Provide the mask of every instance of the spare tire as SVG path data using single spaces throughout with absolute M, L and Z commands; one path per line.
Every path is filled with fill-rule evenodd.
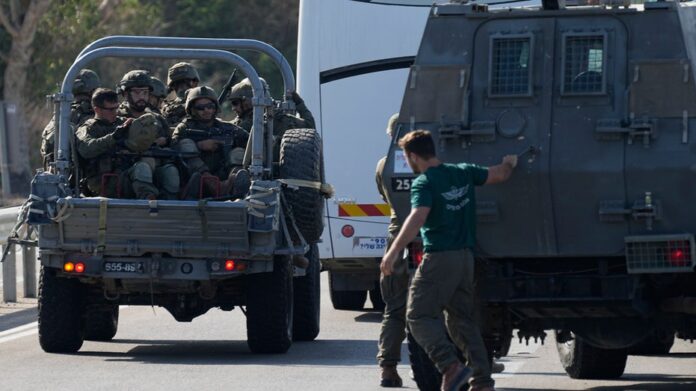
M 323 167 L 322 145 L 320 137 L 315 129 L 290 129 L 284 133 L 281 143 L 280 152 L 279 173 L 281 179 L 295 179 L 321 183 Z M 307 187 L 300 187 L 286 186 L 283 192 L 287 203 L 286 214 L 293 241 L 299 240 L 292 226 L 290 218 L 293 219 L 304 239 L 310 244 L 319 242 L 323 229 L 324 199 L 322 194 L 318 189 Z

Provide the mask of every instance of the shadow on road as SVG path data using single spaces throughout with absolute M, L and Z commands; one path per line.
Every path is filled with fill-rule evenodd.
M 676 375 L 652 374 L 642 374 L 638 375 L 630 374 L 616 380 L 604 380 L 604 385 L 586 388 L 586 391 L 691 391 L 696 390 L 696 378 Z M 505 387 L 500 389 L 502 391 L 538 391 L 539 389 Z M 546 391 L 563 391 L 566 389 L 545 388 Z M 553 373 L 538 373 L 535 375 L 545 375 L 543 376 L 556 375 Z M 514 376 L 525 375 L 534 375 L 534 373 L 519 373 Z M 636 384 L 625 384 L 625 382 L 640 382 Z M 614 386 L 610 383 L 616 383 Z
M 294 342 L 287 354 L 267 355 L 252 354 L 248 349 L 246 341 L 211 340 L 205 341 L 115 339 L 108 343 L 99 343 L 99 349 L 108 349 L 108 345 L 127 344 L 135 344 L 139 345 L 125 352 L 112 351 L 90 350 L 94 345 L 85 344 L 77 356 L 101 357 L 108 361 L 123 361 L 156 364 L 210 365 L 230 364 L 237 365 L 270 365 L 321 366 L 325 367 L 353 365 L 374 365 L 377 346 L 375 340 L 319 340 L 312 342 Z
M 356 322 L 375 323 L 379 323 L 383 320 L 382 319 L 383 316 L 381 312 L 368 312 L 357 316 L 354 318 Z

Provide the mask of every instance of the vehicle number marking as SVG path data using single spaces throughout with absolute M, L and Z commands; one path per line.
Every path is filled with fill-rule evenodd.
M 142 262 L 104 262 L 104 271 L 107 272 L 133 273 L 142 273 L 143 269 L 143 265 Z
M 386 248 L 387 242 L 387 237 L 355 237 L 354 240 L 353 251 L 355 255 L 382 256 Z
M 392 183 L 392 192 L 406 192 L 411 191 L 412 183 L 415 178 L 411 177 L 393 177 L 391 181 Z

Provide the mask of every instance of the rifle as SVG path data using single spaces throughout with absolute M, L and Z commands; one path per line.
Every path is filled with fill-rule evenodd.
M 222 145 L 224 155 L 227 159 L 231 150 L 235 147 L 244 147 L 240 145 L 236 145 L 238 135 L 231 131 L 225 131 L 217 127 L 214 127 L 208 130 L 192 129 L 186 129 L 186 137 L 191 139 L 195 142 L 209 139 L 215 141 L 220 145 Z
M 231 88 L 235 81 L 235 78 L 237 70 L 236 67 L 231 74 L 231 76 L 223 87 L 222 91 L 218 98 L 218 102 L 221 106 L 229 94 Z

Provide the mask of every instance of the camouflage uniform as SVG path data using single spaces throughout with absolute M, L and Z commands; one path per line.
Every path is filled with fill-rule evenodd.
M 167 121 L 170 127 L 176 127 L 187 115 L 185 106 L 186 98 L 186 90 L 181 90 L 179 91 L 175 91 L 177 96 L 174 99 L 164 102 L 162 106 L 162 114 Z M 171 90 L 174 84 L 183 80 L 192 80 L 199 81 L 200 78 L 196 69 L 189 63 L 182 62 L 174 65 L 168 70 L 167 85 Z
M 134 169 L 128 172 L 137 198 L 146 198 L 138 195 L 153 195 L 162 199 L 177 199 L 180 186 L 180 176 L 179 171 L 174 163 L 173 159 L 166 159 L 147 157 L 140 157 L 133 165 Z M 125 74 L 119 85 L 120 92 L 127 94 L 128 89 L 135 87 L 148 87 L 152 90 L 151 78 L 145 71 L 132 71 Z M 158 132 L 155 138 L 165 137 L 167 141 L 163 147 L 169 146 L 171 142 L 171 132 L 167 121 L 159 114 L 147 107 L 144 112 L 153 114 L 159 123 Z M 120 103 L 117 113 L 121 118 L 137 118 L 127 99 Z M 151 149 L 160 147 L 153 144 Z
M 274 161 L 279 161 L 280 145 L 280 141 L 285 132 L 289 129 L 308 128 L 314 129 L 316 126 L 314 118 L 302 99 L 299 95 L 294 94 L 293 99 L 296 105 L 296 110 L 300 117 L 278 112 L 273 115 L 274 151 Z M 240 99 L 250 99 L 254 96 L 251 84 L 248 78 L 236 84 L 232 87 L 229 96 L 229 100 Z M 250 132 L 253 124 L 253 110 L 248 110 L 232 120 L 232 123 Z M 261 79 L 263 85 L 269 95 L 268 88 L 265 80 Z
M 94 117 L 94 111 L 92 107 L 90 98 L 93 91 L 101 85 L 100 80 L 97 74 L 88 69 L 82 69 L 78 75 L 73 85 L 72 95 L 80 95 L 80 98 L 75 100 L 71 105 L 70 123 L 75 129 L 89 119 Z M 42 132 L 41 153 L 43 159 L 44 169 L 48 169 L 48 163 L 53 160 L 54 146 L 54 140 L 56 128 L 55 119 L 53 116 Z
M 124 118 L 117 118 L 116 122 L 109 123 L 101 119 L 93 119 L 87 120 L 76 132 L 77 151 L 81 159 L 80 164 L 83 175 L 82 181 L 88 195 L 100 195 L 108 197 L 127 197 L 130 189 L 125 174 L 130 169 L 124 160 L 115 153 L 123 147 L 123 139 L 117 140 L 114 132 L 116 127 L 124 123 Z M 116 179 L 105 180 L 105 188 L 102 190 L 102 178 L 103 174 L 113 174 L 117 175 Z M 117 183 L 122 192 L 117 192 Z
M 153 76 L 150 77 L 152 90 L 151 95 L 159 99 L 160 104 L 155 107 L 151 104 L 149 108 L 154 112 L 161 115 L 161 111 L 160 107 L 163 101 L 167 95 L 167 89 L 163 82 L 159 79 Z
M 191 108 L 195 100 L 201 98 L 208 98 L 217 105 L 216 94 L 210 87 L 197 87 L 190 90 L 186 105 L 187 116 L 175 129 L 172 137 L 173 143 L 179 151 L 189 153 L 194 152 L 199 154 L 199 156 L 187 159 L 188 175 L 193 178 L 206 172 L 216 176 L 223 181 L 234 182 L 235 169 L 240 168 L 242 164 L 244 149 L 248 140 L 248 133 L 243 129 L 228 122 L 223 121 L 218 118 L 214 118 L 211 123 L 207 124 L 191 115 Z M 210 139 L 215 136 L 229 138 L 230 144 L 218 147 L 215 151 L 198 151 L 197 142 Z

